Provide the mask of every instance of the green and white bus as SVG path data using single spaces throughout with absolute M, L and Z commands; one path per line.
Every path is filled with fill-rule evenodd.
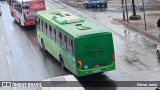
M 74 74 L 78 76 L 83 76 L 108 71 L 115 70 L 115 61 L 114 46 L 112 37 L 112 33 L 107 29 L 103 27 L 90 22 L 84 19 L 62 10 L 43 10 L 45 11 L 40 11 L 36 13 L 37 33 L 38 42 L 43 49 L 46 50 L 58 60 L 61 64 L 61 68 L 66 68 Z

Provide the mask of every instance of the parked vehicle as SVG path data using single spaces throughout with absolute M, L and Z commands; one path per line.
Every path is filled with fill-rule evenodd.
M 0 17 L 2 14 L 2 10 L 0 5 Z
M 101 7 L 102 6 L 107 7 L 107 0 L 86 0 L 83 4 L 83 5 L 85 8 L 92 7 Z

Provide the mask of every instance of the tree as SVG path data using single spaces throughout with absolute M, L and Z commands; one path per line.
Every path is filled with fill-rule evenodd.
M 136 16 L 136 12 L 134 0 L 132 0 L 132 4 L 133 12 L 133 16 Z

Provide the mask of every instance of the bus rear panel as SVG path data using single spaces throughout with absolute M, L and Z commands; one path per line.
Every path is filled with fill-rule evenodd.
M 79 76 L 82 76 L 90 74 L 103 72 L 111 70 L 115 70 L 115 65 L 114 50 L 112 36 L 112 35 L 113 34 L 105 32 L 107 33 L 101 33 L 82 36 L 76 39 L 77 42 L 76 43 L 77 47 L 76 45 L 77 52 L 76 53 L 77 71 L 77 75 Z

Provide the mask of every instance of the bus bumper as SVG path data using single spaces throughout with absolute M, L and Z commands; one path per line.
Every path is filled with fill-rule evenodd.
M 35 21 L 26 21 L 25 23 L 24 21 L 24 26 L 28 26 L 35 25 Z
M 77 67 L 77 71 L 76 75 L 79 76 L 83 76 L 92 74 L 97 73 L 99 73 L 107 71 L 115 70 L 116 67 L 115 62 L 114 63 L 110 65 L 97 68 L 90 69 L 86 70 L 82 70 L 78 68 Z

